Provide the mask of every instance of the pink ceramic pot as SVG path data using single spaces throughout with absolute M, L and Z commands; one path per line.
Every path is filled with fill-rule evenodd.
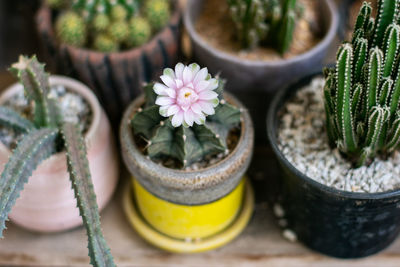
M 69 229 L 83 224 L 77 207 L 66 166 L 66 157 L 64 153 L 59 153 L 52 156 L 41 164 L 29 179 L 9 216 L 13 222 L 28 229 L 43 232 L 54 232 Z M 64 85 L 67 89 L 79 93 L 89 104 L 93 115 L 93 119 L 89 129 L 85 135 L 90 169 L 100 211 L 108 203 L 116 186 L 119 174 L 118 157 L 109 122 L 97 99 L 88 87 L 77 81 L 63 76 L 50 76 L 50 84 Z M 24 90 L 20 84 L 13 84 L 0 97 L 0 104 L 19 91 Z M 10 150 L 0 142 L 0 169 L 2 170 L 10 154 Z

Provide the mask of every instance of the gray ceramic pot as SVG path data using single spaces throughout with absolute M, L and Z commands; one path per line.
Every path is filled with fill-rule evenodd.
M 334 3 L 330 0 L 319 0 L 318 10 L 319 20 L 325 33 L 323 38 L 318 44 L 308 51 L 304 53 L 289 59 L 283 59 L 279 61 L 266 61 L 248 60 L 240 58 L 219 50 L 207 44 L 205 40 L 195 31 L 195 23 L 203 8 L 204 0 L 188 0 L 186 8 L 184 12 L 184 25 L 190 37 L 192 45 L 193 55 L 196 61 L 201 65 L 208 66 L 212 74 L 213 73 L 221 72 L 221 76 L 228 80 L 227 86 L 228 90 L 234 91 L 241 90 L 254 90 L 269 91 L 277 89 L 288 84 L 292 81 L 311 73 L 317 68 L 322 67 L 322 62 L 330 45 L 335 37 L 338 26 L 338 14 Z
M 254 133 L 252 122 L 249 114 L 246 108 L 237 100 L 232 95 L 225 93 L 225 99 L 229 102 L 243 110 L 242 115 L 241 135 L 238 143 L 235 149 L 225 159 L 214 165 L 197 171 L 185 171 L 167 168 L 156 163 L 144 156 L 142 152 L 137 148 L 133 138 L 133 133 L 129 122 L 136 111 L 144 102 L 144 97 L 143 95 L 136 99 L 128 108 L 124 114 L 120 128 L 120 139 L 122 150 L 122 155 L 126 166 L 130 172 L 147 191 L 160 198 L 170 202 L 185 205 L 198 205 L 213 202 L 223 197 L 232 191 L 239 183 L 250 163 L 253 151 Z
M 289 59 L 285 59 L 278 61 L 266 61 L 246 60 L 216 49 L 208 44 L 195 30 L 195 23 L 203 8 L 204 0 L 188 0 L 186 8 L 184 12 L 184 24 L 191 40 L 193 56 L 196 62 L 209 68 L 210 72 L 215 74 L 221 71 L 221 77 L 227 79 L 226 89 L 234 93 L 249 109 L 255 123 L 256 143 L 267 143 L 265 136 L 265 115 L 273 93 L 277 90 L 284 87 L 306 75 L 321 70 L 325 56 L 331 43 L 333 42 L 338 28 L 338 14 L 334 3 L 330 0 L 318 0 L 320 10 L 318 12 L 325 34 L 322 40 L 315 46 L 307 52 Z

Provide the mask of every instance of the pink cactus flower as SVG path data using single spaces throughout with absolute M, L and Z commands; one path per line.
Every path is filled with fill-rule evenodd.
M 175 67 L 175 71 L 169 68 L 164 69 L 163 75 L 160 77 L 164 84 L 156 83 L 153 89 L 158 96 L 155 103 L 160 106 L 160 114 L 165 117 L 171 117 L 171 122 L 174 127 L 178 127 L 182 125 L 186 127 L 193 126 L 193 123 L 204 124 L 207 115 L 213 115 L 215 112 L 214 108 L 219 104 L 218 95 L 214 90 L 218 87 L 218 80 L 214 78 L 209 74 L 207 68 L 200 69 L 199 65 L 194 63 L 187 66 L 179 62 Z

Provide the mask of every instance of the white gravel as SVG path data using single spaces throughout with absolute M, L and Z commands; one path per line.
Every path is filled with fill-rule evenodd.
M 377 158 L 368 166 L 365 166 L 355 169 L 342 157 L 337 149 L 330 148 L 325 130 L 325 114 L 323 100 L 323 91 L 324 79 L 321 77 L 317 77 L 307 86 L 298 91 L 295 97 L 289 101 L 280 113 L 281 119 L 278 136 L 278 146 L 285 156 L 297 169 L 318 182 L 337 189 L 352 192 L 365 192 L 372 193 L 389 191 L 400 188 L 400 154 L 397 150 L 388 160 Z

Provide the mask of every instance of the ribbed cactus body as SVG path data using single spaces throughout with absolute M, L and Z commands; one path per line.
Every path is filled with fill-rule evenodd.
M 327 130 L 329 139 L 332 145 L 336 144 L 340 151 L 358 167 L 367 163 L 378 153 L 384 156 L 398 147 L 400 128 L 399 118 L 400 80 L 399 64 L 400 46 L 400 27 L 397 23 L 397 14 L 399 14 L 400 0 L 380 0 L 377 20 L 370 18 L 372 10 L 370 4 L 365 2 L 361 8 L 355 24 L 353 36 L 351 44 L 346 42 L 340 46 L 337 55 L 336 67 L 324 70 L 326 81 L 324 90 Z
M 131 123 L 134 133 L 147 141 L 146 152 L 151 159 L 173 159 L 177 161 L 181 167 L 185 167 L 197 162 L 204 160 L 214 155 L 227 152 L 227 140 L 230 129 L 239 126 L 241 113 L 239 109 L 233 106 L 221 99 L 220 104 L 216 107 L 214 115 L 208 116 L 204 124 L 200 125 L 195 124 L 191 127 L 180 126 L 178 127 L 173 127 L 170 119 L 160 115 L 159 107 L 155 103 L 156 96 L 153 91 L 153 84 L 149 84 L 145 87 L 146 99 L 146 103 L 134 116 Z M 224 85 L 224 81 L 219 81 L 219 88 L 215 90 L 221 95 Z
M 80 47 L 84 45 L 86 41 L 87 29 L 84 20 L 80 16 L 73 12 L 67 12 L 67 13 L 60 15 L 58 18 L 55 26 L 58 39 L 62 42 L 71 45 Z
M 129 22 L 129 34 L 127 38 L 127 44 L 133 47 L 140 46 L 146 43 L 150 39 L 151 35 L 151 27 L 149 23 L 145 18 L 141 17 L 133 17 Z
M 144 5 L 144 12 L 143 12 L 150 24 L 154 31 L 158 31 L 159 30 L 165 26 L 169 20 L 170 16 L 170 8 L 169 1 L 167 0 L 148 0 Z
M 279 53 L 284 54 L 289 48 L 291 43 L 296 21 L 299 17 L 301 13 L 301 7 L 297 4 L 296 0 L 227 0 L 229 6 L 231 17 L 237 29 L 237 36 L 242 45 L 242 48 L 251 49 L 257 46 L 262 42 L 266 42 L 275 48 Z

